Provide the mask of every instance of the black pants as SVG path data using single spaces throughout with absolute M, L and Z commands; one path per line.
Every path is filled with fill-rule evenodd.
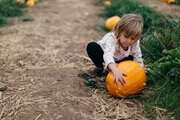
M 103 68 L 103 61 L 104 63 L 103 55 L 104 53 L 100 45 L 95 42 L 90 42 L 87 46 L 87 48 L 86 48 L 88 56 L 89 56 L 95 65 L 95 66 L 99 68 Z M 114 61 L 117 63 L 127 60 L 133 60 L 133 55 L 132 57 L 131 55 L 119 61 Z

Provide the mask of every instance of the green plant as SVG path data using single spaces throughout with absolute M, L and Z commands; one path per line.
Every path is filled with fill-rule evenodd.
M 16 2 L 16 0 L 0 0 L 0 26 L 4 26 L 3 25 L 8 23 L 8 22 L 7 18 L 9 17 L 13 17 L 22 15 L 24 13 L 23 8 L 27 7 L 27 5 L 25 4 L 21 4 L 23 3 Z
M 32 18 L 26 17 L 28 18 L 23 18 L 22 22 L 23 21 L 24 22 L 33 21 L 33 18 Z
M 173 49 L 180 45 L 180 40 L 179 42 L 180 34 L 179 36 L 180 27 L 180 23 L 177 19 L 176 22 L 172 17 L 168 16 L 163 16 L 158 19 L 156 19 L 156 24 L 150 28 L 148 29 L 154 30 L 153 32 L 147 31 L 144 36 L 142 42 L 142 49 L 144 57 L 145 58 L 147 63 L 152 63 L 156 61 L 162 57 L 164 56 L 165 51 L 167 51 L 171 49 Z
M 180 0 L 175 0 L 176 4 L 180 5 Z
M 80 73 L 82 74 L 78 74 L 79 77 L 85 80 L 84 83 L 86 86 L 90 86 L 92 88 L 98 88 L 99 86 L 98 85 L 98 81 L 97 80 L 93 80 L 91 76 L 89 74 L 85 73 Z
M 6 19 L 0 16 L 0 26 L 1 26 L 7 23 Z
M 180 95 L 180 86 L 179 88 L 180 80 L 180 47 L 173 49 L 166 51 L 165 55 L 157 61 L 150 67 L 147 70 L 149 77 L 150 77 L 149 82 L 151 82 L 151 90 L 154 91 L 153 98 L 144 99 L 145 101 L 154 105 L 154 106 L 158 106 L 169 111 L 173 111 L 176 117 L 180 117 L 178 113 L 180 112 L 180 107 L 179 109 L 180 103 L 179 99 Z
M 14 0 L 1 0 L 0 3 L 0 15 L 6 17 L 11 17 L 18 16 L 23 14 L 23 12 L 21 8 L 27 7 L 25 6 L 27 5 L 20 3 L 19 3 Z

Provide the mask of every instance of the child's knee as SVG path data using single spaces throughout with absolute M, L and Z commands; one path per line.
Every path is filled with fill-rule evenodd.
M 93 50 L 97 43 L 95 42 L 92 42 L 88 43 L 87 48 L 86 46 L 86 51 Z

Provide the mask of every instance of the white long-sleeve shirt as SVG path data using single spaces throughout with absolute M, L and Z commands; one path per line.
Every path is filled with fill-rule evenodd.
M 130 56 L 128 55 L 131 55 L 133 56 L 133 60 L 136 62 L 137 62 L 142 66 L 144 66 L 142 58 L 142 55 L 140 47 L 140 41 L 138 40 L 134 45 L 130 46 L 129 46 L 127 51 L 123 50 L 123 49 L 116 38 L 114 34 L 115 33 L 109 32 L 111 33 L 107 33 L 102 39 L 103 40 L 98 41 L 97 43 L 100 45 L 104 52 L 103 56 L 105 64 L 105 68 L 107 68 L 108 64 L 113 62 L 114 64 L 116 60 L 117 61 L 124 59 L 123 58 Z

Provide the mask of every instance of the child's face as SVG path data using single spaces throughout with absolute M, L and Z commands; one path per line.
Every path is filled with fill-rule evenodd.
M 136 43 L 137 40 L 134 39 L 130 37 L 127 37 L 124 32 L 122 33 L 121 34 L 119 40 L 120 44 L 124 50 L 127 50 L 129 46 L 130 46 Z

